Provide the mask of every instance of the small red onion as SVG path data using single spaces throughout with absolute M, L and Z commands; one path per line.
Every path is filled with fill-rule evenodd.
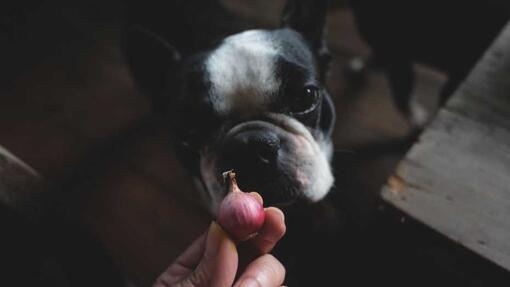
M 231 171 L 224 173 L 224 178 L 227 182 L 228 192 L 221 204 L 218 211 L 217 220 L 221 227 L 235 239 L 240 241 L 244 241 L 255 235 L 258 230 L 262 227 L 265 219 L 265 213 L 260 195 L 253 193 L 253 194 L 242 192 L 239 188 L 235 179 L 235 173 Z

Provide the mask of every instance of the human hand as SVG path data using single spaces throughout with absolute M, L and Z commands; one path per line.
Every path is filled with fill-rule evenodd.
M 247 266 L 235 278 L 239 268 L 239 255 L 237 245 L 216 222 L 212 222 L 208 230 L 180 255 L 165 272 L 158 277 L 153 287 L 201 287 L 205 286 L 220 287 L 232 286 L 237 287 L 249 287 L 253 286 L 266 287 L 281 286 L 285 277 L 285 267 L 273 256 L 268 254 L 283 236 L 286 229 L 283 212 L 276 208 L 270 207 L 265 209 L 266 219 L 258 234 L 247 242 L 257 253 L 254 259 L 250 258 Z

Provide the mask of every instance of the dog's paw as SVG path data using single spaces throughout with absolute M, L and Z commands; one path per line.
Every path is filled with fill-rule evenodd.
M 430 119 L 430 115 L 428 111 L 421 104 L 417 102 L 411 102 L 410 107 L 410 112 L 408 118 L 410 124 L 413 129 L 423 129 Z

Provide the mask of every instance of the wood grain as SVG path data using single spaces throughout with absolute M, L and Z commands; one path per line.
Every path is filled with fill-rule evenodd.
M 510 67 L 510 23 L 504 29 L 445 107 L 439 112 L 436 118 L 421 136 L 418 143 L 412 148 L 383 189 L 382 198 L 411 216 L 510 271 Z

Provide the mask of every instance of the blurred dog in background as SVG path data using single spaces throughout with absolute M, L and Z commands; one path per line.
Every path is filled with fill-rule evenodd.
M 443 105 L 491 43 L 502 27 L 508 21 L 510 13 L 510 6 L 507 1 L 493 0 L 486 1 L 424 0 L 409 1 L 403 0 L 373 1 L 369 0 L 351 0 L 350 4 L 361 36 L 372 49 L 374 62 L 384 68 L 388 77 L 396 106 L 415 128 L 422 128 L 429 119 L 429 115 L 421 105 L 413 100 L 414 75 L 412 64 L 416 62 L 425 63 L 446 73 L 448 81 L 443 88 L 440 97 L 439 104 Z

